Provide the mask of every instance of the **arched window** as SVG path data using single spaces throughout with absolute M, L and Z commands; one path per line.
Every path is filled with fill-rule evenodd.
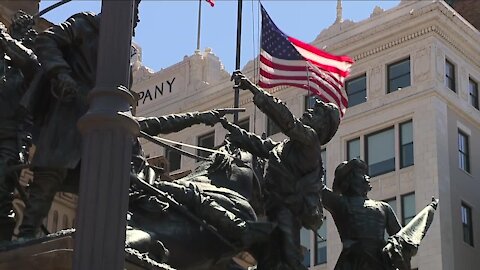
M 63 224 L 63 229 L 69 228 L 68 219 L 67 215 L 65 213 L 63 216 L 63 222 L 62 226 Z
M 52 230 L 52 232 L 56 232 L 58 228 L 58 212 L 56 209 L 53 214 Z

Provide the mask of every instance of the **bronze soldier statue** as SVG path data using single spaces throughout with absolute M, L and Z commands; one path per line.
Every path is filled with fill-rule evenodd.
M 158 181 L 159 178 L 144 157 L 142 149 L 137 141 L 134 145 L 134 157 L 129 210 L 131 214 L 128 223 L 130 227 L 127 231 L 127 246 L 139 250 L 158 262 L 167 262 L 171 265 L 183 269 L 210 269 L 213 265 L 229 263 L 229 259 L 240 251 L 247 249 L 253 244 L 268 240 L 274 224 L 268 223 L 256 223 L 257 215 L 247 199 L 233 190 L 215 185 L 213 183 L 224 183 L 234 179 L 240 181 L 251 181 L 250 172 L 242 171 L 230 161 L 232 152 L 226 150 L 219 149 L 224 155 L 217 153 L 212 156 L 216 159 L 202 164 L 190 175 L 173 182 Z M 142 127 L 151 134 L 161 133 L 187 127 L 194 123 L 211 123 L 218 119 L 213 112 L 178 114 L 140 120 Z M 196 231 L 203 221 L 215 229 L 217 233 Z M 158 191 L 148 187 L 146 183 L 156 179 L 154 186 Z M 218 164 L 220 158 L 216 155 L 224 157 L 222 165 Z M 170 121 L 164 125 L 157 125 L 167 120 Z M 184 260 L 185 256 L 189 256 L 189 260 Z M 148 129 L 146 121 L 150 123 Z M 166 251 L 165 247 L 171 251 Z
M 367 194 L 371 188 L 367 174 L 367 167 L 366 163 L 358 159 L 353 159 L 350 161 L 341 163 L 335 170 L 335 176 L 333 184 L 333 191 L 325 187 L 322 192 L 322 201 L 325 208 L 331 213 L 338 230 L 343 246 L 342 252 L 335 267 L 336 270 L 345 269 L 345 270 L 364 269 L 378 270 L 382 269 L 390 269 L 388 262 L 382 254 L 382 249 L 386 243 L 384 236 L 386 230 L 389 235 L 394 235 L 402 228 L 393 210 L 389 204 L 384 202 L 368 199 Z
M 32 29 L 33 25 L 33 17 L 19 10 L 15 15 L 8 34 L 4 25 L 0 23 L 0 50 L 2 54 L 3 61 L 2 66 L 2 78 L 0 82 L 0 242 L 5 241 L 10 241 L 12 236 L 15 223 L 13 216 L 13 208 L 12 204 L 15 182 L 18 181 L 17 176 L 12 170 L 12 166 L 27 162 L 28 156 L 28 150 L 31 138 L 30 133 L 31 119 L 27 112 L 21 108 L 20 103 L 21 99 L 34 75 L 39 69 L 39 65 L 31 48 L 36 35 L 36 31 Z
M 334 270 L 362 270 L 366 269 L 373 270 L 410 270 L 410 258 L 415 254 L 420 243 L 431 223 L 433 218 L 433 213 L 437 206 L 438 201 L 435 200 L 421 212 L 412 219 L 406 226 L 402 228 L 391 206 L 385 202 L 369 199 L 367 194 L 371 189 L 368 174 L 368 167 L 364 161 L 357 159 L 342 162 L 336 169 L 333 185 L 333 191 L 324 186 L 322 193 L 322 201 L 324 206 L 332 215 L 342 242 L 343 248 Z M 387 242 L 384 237 L 385 231 L 390 235 Z
M 39 35 L 35 42 L 35 51 L 41 64 L 45 78 L 49 83 L 43 93 L 50 96 L 49 105 L 43 113 L 43 121 L 35 121 L 35 125 L 38 125 L 39 133 L 36 143 L 36 152 L 32 161 L 34 176 L 34 180 L 30 187 L 29 198 L 24 215 L 24 219 L 20 227 L 19 238 L 34 238 L 42 221 L 47 215 L 55 194 L 59 189 L 66 178 L 75 179 L 78 183 L 80 168 L 81 148 L 82 142 L 80 133 L 77 128 L 77 122 L 88 110 L 88 95 L 95 85 L 99 34 L 100 14 L 96 15 L 92 13 L 85 12 L 73 15 L 65 22 L 50 28 Z M 134 22 L 134 28 L 138 21 L 138 0 L 137 1 Z
M 237 70 L 232 77 L 239 88 L 250 90 L 254 95 L 253 100 L 257 107 L 279 126 L 282 132 L 289 137 L 281 142 L 275 142 L 269 139 L 263 139 L 255 134 L 246 131 L 223 120 L 222 125 L 230 131 L 229 138 L 232 143 L 259 157 L 268 159 L 266 167 L 264 192 L 266 197 L 266 214 L 269 220 L 277 223 L 278 234 L 273 237 L 270 245 L 259 258 L 258 269 L 306 269 L 302 264 L 303 259 L 300 252 L 299 236 L 301 227 L 313 230 L 317 230 L 322 224 L 323 214 L 320 196 L 322 185 L 321 179 L 323 174 L 321 155 L 321 146 L 327 143 L 336 133 L 340 119 L 339 111 L 336 105 L 317 101 L 314 108 L 306 111 L 300 119 L 295 118 L 286 106 L 279 100 L 255 85 Z

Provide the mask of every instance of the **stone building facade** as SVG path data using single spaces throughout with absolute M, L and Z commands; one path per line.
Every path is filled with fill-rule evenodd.
M 402 1 L 398 6 L 389 10 L 375 8 L 368 19 L 355 23 L 347 20 L 337 22 L 321 32 L 312 44 L 333 53 L 350 55 L 356 60 L 346 86 L 351 103 L 336 135 L 325 147 L 326 183 L 331 186 L 335 167 L 342 161 L 356 156 L 366 160 L 370 167 L 372 187 L 370 198 L 387 201 L 394 208 L 400 221 L 405 223 L 431 201 L 432 196 L 440 199 L 440 205 L 431 228 L 413 261 L 413 269 L 474 269 L 480 264 L 479 251 L 480 220 L 479 216 L 480 200 L 476 193 L 480 188 L 480 168 L 474 165 L 480 158 L 480 119 L 478 85 L 480 79 L 480 32 L 444 1 Z M 225 107 L 231 107 L 233 103 L 233 91 L 229 76 L 212 50 L 208 49 L 184 58 L 181 62 L 154 74 L 138 62 L 135 74 L 134 90 L 139 93 L 137 115 L 152 116 Z M 301 237 L 306 257 L 305 262 L 313 269 L 333 269 L 342 246 L 331 217 L 327 216 L 325 226 L 319 232 L 326 240 L 317 237 L 311 232 L 303 231 Z M 198 125 L 178 133 L 161 136 L 182 143 L 211 147 L 221 144 L 226 133 L 220 125 L 212 127 Z M 265 133 L 273 139 L 281 140 L 283 135 L 275 132 L 265 115 L 253 107 L 251 94 L 241 92 L 239 105 L 247 110 L 238 117 L 244 126 L 258 134 Z M 269 91 L 284 101 L 295 115 L 301 115 L 309 100 L 306 91 L 287 87 L 278 87 Z M 197 164 L 195 160 L 172 153 L 149 143 L 144 143 L 145 150 L 151 156 L 164 155 L 172 161 L 173 173 L 191 169 Z M 251 79 L 258 80 L 253 60 L 242 69 Z

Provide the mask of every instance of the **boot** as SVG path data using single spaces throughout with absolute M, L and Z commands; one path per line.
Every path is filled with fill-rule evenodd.
M 59 189 L 66 174 L 66 170 L 57 169 L 35 168 L 34 171 L 34 180 L 29 189 L 29 196 L 24 213 L 24 217 L 21 225 L 19 229 L 19 239 L 26 240 L 36 238 L 43 220 L 47 216 L 56 193 Z
M 6 244 L 10 243 L 13 233 L 14 229 L 16 224 L 14 219 L 12 218 L 2 218 L 0 221 L 0 246 L 4 244 Z

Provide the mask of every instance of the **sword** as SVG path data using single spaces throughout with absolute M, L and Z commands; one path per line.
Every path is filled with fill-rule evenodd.
M 61 1 L 56 3 L 38 12 L 37 14 L 33 15 L 34 18 L 38 18 L 45 14 L 46 13 L 52 10 L 69 2 L 73 0 L 63 0 Z

